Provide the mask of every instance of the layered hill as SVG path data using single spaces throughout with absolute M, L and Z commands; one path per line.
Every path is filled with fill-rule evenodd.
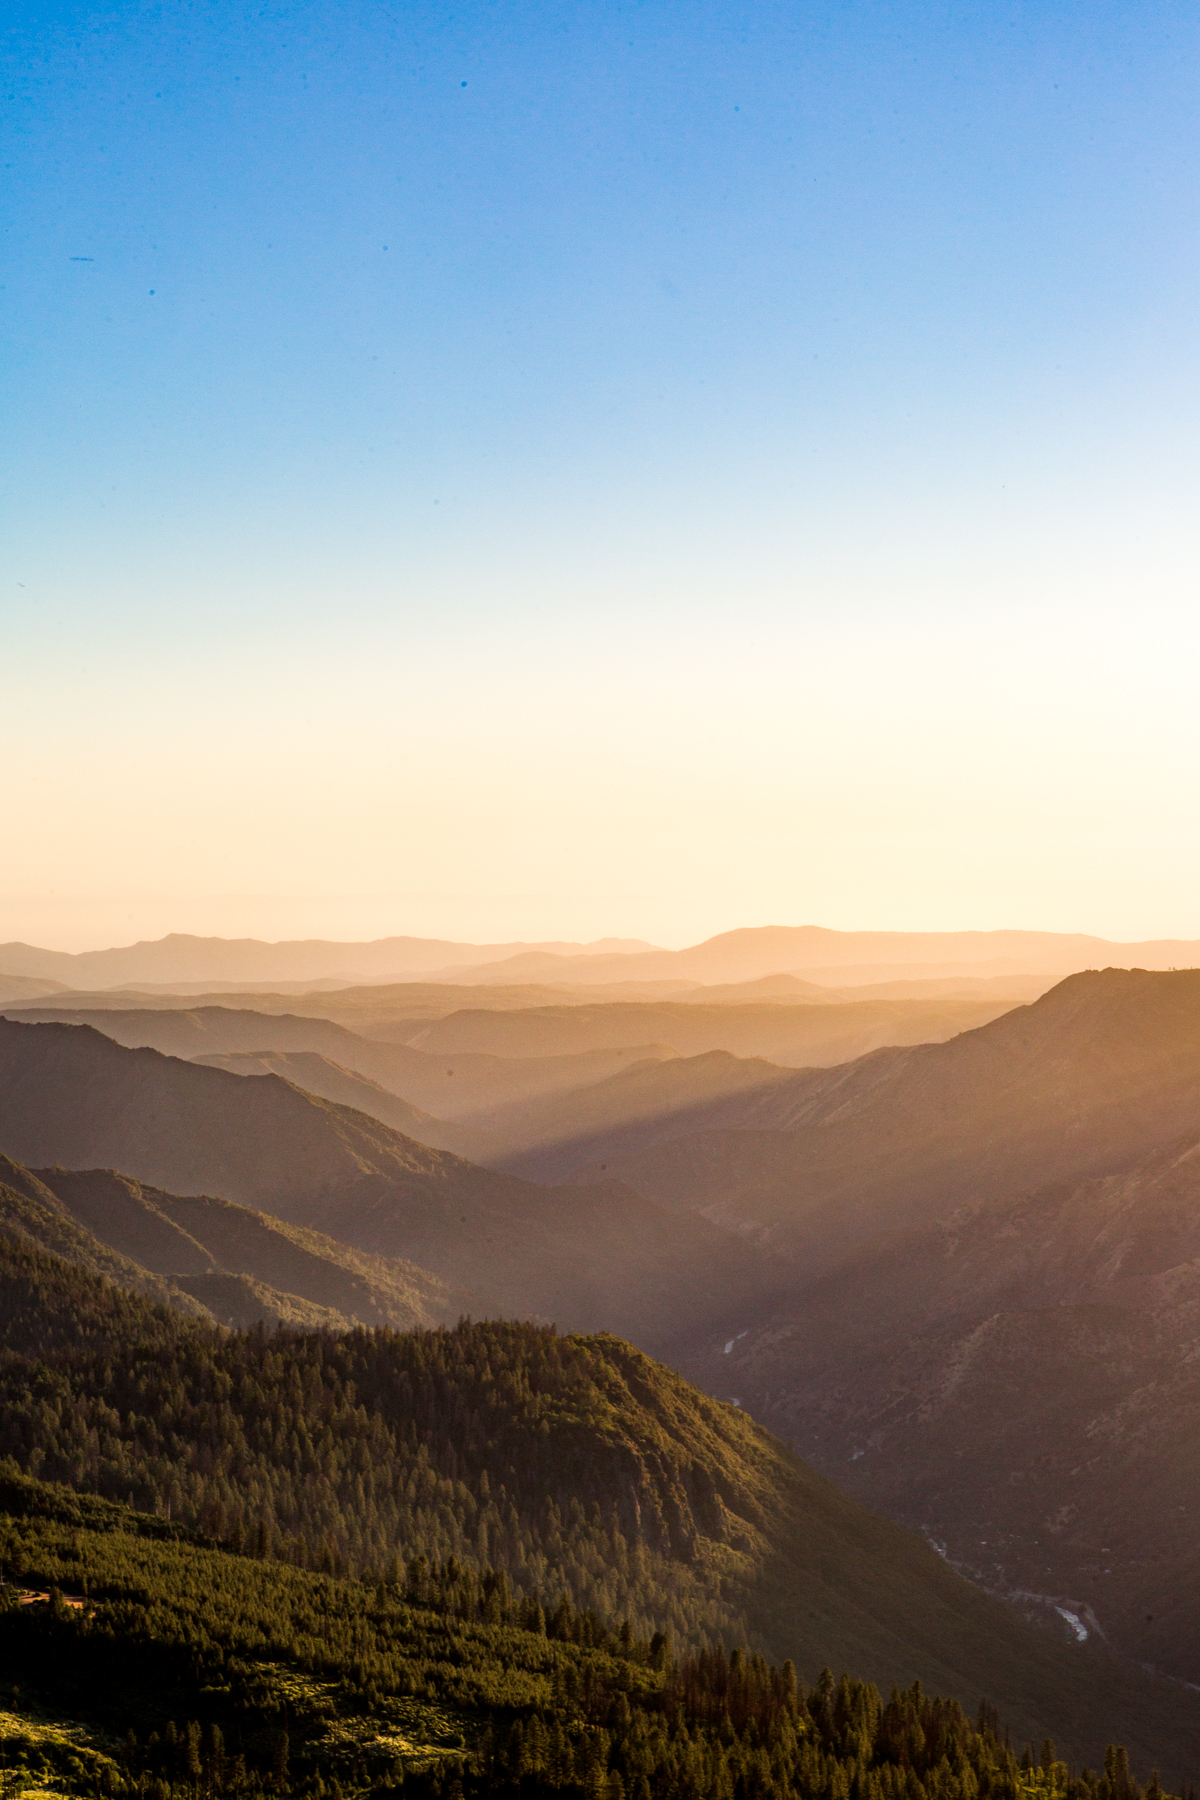
M 522 1590 L 629 1613 L 636 1633 L 668 1624 L 683 1641 L 729 1634 L 799 1662 L 856 1667 L 884 1686 L 913 1677 L 965 1700 L 986 1692 L 1024 1737 L 1054 1736 L 1070 1756 L 1098 1761 L 1106 1738 L 1122 1737 L 1139 1763 L 1186 1769 L 1200 1752 L 1200 1700 L 1114 1663 L 1102 1652 L 1030 1629 L 1010 1609 L 963 1581 L 917 1538 L 866 1512 L 807 1469 L 741 1411 L 712 1400 L 612 1336 L 567 1339 L 525 1325 L 475 1325 L 448 1333 L 261 1336 L 222 1335 L 120 1294 L 54 1260 L 0 1248 L 0 1305 L 8 1319 L 8 1356 L 0 1367 L 0 1449 L 87 1489 L 152 1507 L 170 1492 L 174 1518 L 294 1561 L 323 1560 L 398 1572 L 405 1558 L 454 1558 L 469 1571 L 492 1561 Z M 40 1401 L 47 1376 L 67 1385 L 73 1404 L 55 1411 Z M 59 1351 L 64 1331 L 82 1331 L 103 1348 Z
M 640 940 L 604 939 L 588 945 L 562 942 L 482 945 L 398 936 L 363 942 L 233 940 L 172 932 L 165 938 L 112 949 L 73 953 L 48 950 L 15 941 L 0 946 L 0 968 L 18 975 L 49 976 L 72 987 L 111 986 L 143 980 L 160 981 L 307 979 L 350 976 L 380 980 L 439 969 L 448 964 L 465 968 L 517 954 L 538 953 L 564 956 L 647 952 L 653 948 Z
M 466 1153 L 471 1137 L 470 1128 L 436 1119 L 389 1090 L 383 1084 L 314 1051 L 263 1050 L 202 1054 L 189 1059 L 197 1063 L 245 1076 L 274 1075 L 310 1093 L 366 1113 L 381 1122 L 432 1147 Z
M 910 978 L 944 978 L 1038 973 L 1056 976 L 1110 962 L 1162 969 L 1190 966 L 1200 961 L 1200 942 L 1168 940 L 1122 945 L 1086 935 L 1015 931 L 921 933 L 909 932 L 842 932 L 814 926 L 737 929 L 681 950 L 581 956 L 528 950 L 475 968 L 474 979 L 488 981 L 564 980 L 597 983 L 613 979 L 691 979 L 706 984 L 745 982 L 784 972 L 838 986 Z
M 674 1054 L 665 1048 L 644 1043 L 623 1049 L 587 1051 L 570 1055 L 522 1058 L 493 1055 L 429 1053 L 395 1042 L 365 1037 L 328 1018 L 241 1008 L 177 1006 L 150 1008 L 8 1008 L 8 1017 L 19 1023 L 87 1024 L 129 1048 L 154 1048 L 168 1055 L 191 1059 L 228 1054 L 316 1054 L 379 1085 L 421 1113 L 422 1140 L 441 1148 L 459 1148 L 461 1142 L 452 1122 L 508 1102 L 568 1091 L 604 1079 L 635 1061 Z
M 520 1010 L 464 1009 L 417 1030 L 409 1040 L 413 1047 L 440 1054 L 461 1051 L 525 1057 L 559 1055 L 651 1043 L 665 1045 L 685 1057 L 719 1050 L 738 1056 L 762 1057 L 782 1065 L 809 1066 L 844 1062 L 886 1045 L 939 1041 L 990 1021 L 1012 1007 L 1007 999 L 889 1000 L 787 1004 L 781 1001 L 704 1004 L 695 998 L 680 1002 L 628 1002 L 525 1008 Z
M 0 969 L 19 976 L 48 977 L 76 989 L 141 983 L 252 982 L 327 980 L 385 981 L 423 976 L 454 981 L 465 975 L 489 982 L 580 982 L 680 980 L 708 984 L 745 982 L 788 972 L 828 983 L 1040 973 L 1057 975 L 1110 962 L 1160 968 L 1188 966 L 1200 960 L 1199 942 L 1170 940 L 1121 945 L 1085 935 L 1022 931 L 962 932 L 844 932 L 807 926 L 738 929 L 675 952 L 634 940 L 609 938 L 587 944 L 555 943 L 478 945 L 400 936 L 359 943 L 307 940 L 273 943 L 172 934 L 160 940 L 111 949 L 68 954 L 15 942 L 0 946 Z
M 45 978 L 0 972 L 0 1005 L 21 1004 L 32 999 L 54 995 L 70 996 L 71 990 L 62 983 Z
M 420 1144 L 358 1111 L 320 1099 L 273 1075 L 244 1077 L 144 1050 L 129 1050 L 86 1026 L 24 1025 L 0 1019 L 0 1150 L 28 1166 L 117 1167 L 138 1181 L 174 1193 L 215 1193 L 362 1249 L 412 1262 L 450 1284 L 482 1292 L 492 1311 L 554 1319 L 576 1327 L 613 1326 L 651 1348 L 687 1326 L 716 1328 L 755 1297 L 778 1290 L 778 1273 L 759 1251 L 706 1222 L 682 1219 L 613 1182 L 591 1187 L 546 1189 Z

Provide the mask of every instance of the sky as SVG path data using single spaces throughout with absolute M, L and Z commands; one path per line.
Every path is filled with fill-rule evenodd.
M 534 4 L 13 4 L 4 42 L 0 492 L 0 935 L 74 950 L 182 930 L 229 935 L 585 940 L 613 933 L 680 945 L 741 924 L 1086 930 L 1121 939 L 1200 935 L 1200 743 L 1196 715 L 1200 354 L 1200 12 L 1175 4 Z

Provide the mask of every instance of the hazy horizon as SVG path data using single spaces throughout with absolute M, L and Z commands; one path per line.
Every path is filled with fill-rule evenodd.
M 56 953 L 75 954 L 124 949 L 157 942 L 174 935 L 223 942 L 255 941 L 271 946 L 291 943 L 324 942 L 354 946 L 374 943 L 396 937 L 474 946 L 561 946 L 566 950 L 603 948 L 604 953 L 635 954 L 640 950 L 681 951 L 729 933 L 767 929 L 815 929 L 839 933 L 896 934 L 916 937 L 1021 932 L 1068 937 L 1080 936 L 1114 944 L 1200 943 L 1200 932 L 1152 932 L 1129 938 L 1083 928 L 1062 930 L 1038 925 L 895 926 L 880 922 L 849 926 L 831 926 L 820 920 L 790 921 L 772 920 L 721 926 L 692 937 L 652 939 L 636 933 L 602 933 L 594 937 L 570 937 L 563 933 L 522 934 L 467 937 L 447 931 L 413 931 L 404 927 L 349 937 L 332 932 L 303 931 L 271 934 L 257 931 L 183 931 L 177 927 L 127 938 L 85 939 L 77 935 L 61 941 L 3 933 L 0 943 L 18 943 Z
M 649 7 L 402 9 L 293 0 L 255 15 L 166 6 L 17 8 L 4 54 L 12 225 L 5 288 L 10 405 L 0 592 L 6 723 L 0 937 L 64 947 L 128 942 L 169 932 L 364 938 L 396 932 L 479 941 L 632 935 L 679 945 L 758 919 L 821 920 L 837 927 L 1078 929 L 1122 940 L 1199 931 L 1200 839 L 1189 827 L 1200 759 L 1191 719 L 1196 610 L 1197 158 L 1192 75 L 1200 24 L 1166 5 L 988 9 Z

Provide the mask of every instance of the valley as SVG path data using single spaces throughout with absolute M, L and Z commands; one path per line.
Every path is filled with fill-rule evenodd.
M 811 1666 L 818 1656 L 883 1684 L 920 1678 L 971 1707 L 982 1693 L 1017 1733 L 1053 1735 L 1075 1760 L 1093 1759 L 1102 1716 L 1143 1759 L 1171 1750 L 1178 1783 L 1191 1766 L 1188 1685 L 1200 1682 L 1200 1594 L 1191 1537 L 1200 1354 L 1200 971 L 1104 968 L 1047 983 L 1044 974 L 928 973 L 832 988 L 736 959 L 722 993 L 681 972 L 666 995 L 638 950 L 597 952 L 587 984 L 563 950 L 564 981 L 530 985 L 527 955 L 485 966 L 486 986 L 437 981 L 278 991 L 15 995 L 0 1022 L 0 1238 L 10 1262 L 3 1342 L 17 1359 L 74 1351 L 136 1333 L 284 1332 L 294 1347 L 391 1332 L 389 1358 L 465 1316 L 581 1335 L 522 1342 L 593 1345 L 594 1396 L 583 1409 L 602 1434 L 581 1464 L 572 1438 L 514 1451 L 504 1493 L 550 1491 L 566 1466 L 618 1484 L 571 1491 L 617 1537 L 551 1553 L 523 1500 L 486 1535 L 521 1592 L 562 1587 L 574 1604 L 700 1643 L 712 1631 Z M 381 1513 L 370 1527 L 343 1499 L 284 1499 L 283 1464 L 245 1491 L 274 1494 L 268 1536 L 378 1568 L 387 1543 L 425 1543 L 417 1515 Z M 64 1439 L 46 1441 L 35 1472 L 116 1497 L 141 1450 L 88 1462 Z M 197 1485 L 180 1468 L 178 1515 L 218 1534 L 256 1529 L 232 1488 Z M 479 1561 L 482 1540 L 466 1516 L 429 1537 L 423 1555 Z M 688 1451 L 645 1450 L 685 1421 L 701 1435 Z M 457 1430 L 443 1452 L 461 1478 L 466 1442 Z M 652 1392 L 656 1424 L 635 1421 Z

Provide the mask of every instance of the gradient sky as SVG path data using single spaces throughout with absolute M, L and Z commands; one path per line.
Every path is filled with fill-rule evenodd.
M 280 936 L 590 937 L 615 931 L 678 944 L 739 924 L 1086 929 L 1112 936 L 1200 935 L 1200 734 L 1197 729 L 1200 274 L 1200 12 L 1184 5 L 522 5 L 27 5 L 9 7 L 4 73 L 3 470 L 0 934 L 75 949 L 178 929 Z

